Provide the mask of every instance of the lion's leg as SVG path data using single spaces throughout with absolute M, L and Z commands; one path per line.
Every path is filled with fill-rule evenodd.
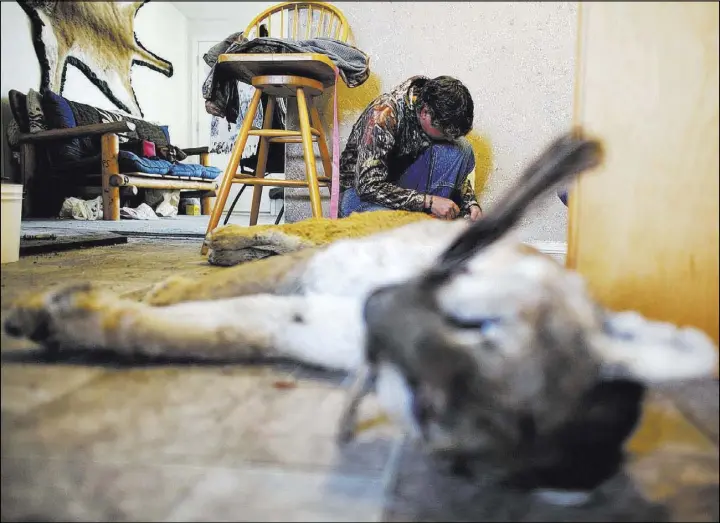
M 359 407 L 364 398 L 374 389 L 377 377 L 377 370 L 375 366 L 369 363 L 364 363 L 358 369 L 353 382 L 347 394 L 346 400 L 338 427 L 338 442 L 343 443 L 349 442 L 354 438 L 356 430 Z
M 217 271 L 203 277 L 194 279 L 182 276 L 168 278 L 152 288 L 143 299 L 145 303 L 158 306 L 162 306 L 189 301 L 202 301 L 264 293 L 273 294 L 293 294 L 300 291 L 300 280 L 307 263 L 318 250 L 310 248 L 281 256 L 275 256 Z
M 288 357 L 301 362 L 339 370 L 353 370 L 361 364 L 363 356 L 364 330 L 360 302 L 351 299 L 320 296 L 287 296 L 259 295 L 220 300 L 187 302 L 163 307 L 156 307 L 130 300 L 124 300 L 113 294 L 100 291 L 88 285 L 73 285 L 26 300 L 12 309 L 4 325 L 8 334 L 27 337 L 50 348 L 63 349 L 97 349 L 129 354 L 137 353 L 153 356 L 221 360 L 263 355 Z

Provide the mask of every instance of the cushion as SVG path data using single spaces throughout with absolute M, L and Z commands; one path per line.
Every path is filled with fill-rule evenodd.
M 168 145 L 169 142 L 161 127 L 150 123 L 144 120 L 137 119 L 117 112 L 100 109 L 86 104 L 72 101 L 68 102 L 73 111 L 78 125 L 85 125 L 110 122 L 115 121 L 127 121 L 136 124 L 136 131 L 125 133 L 127 139 L 138 139 L 150 141 L 158 145 Z M 99 138 L 96 138 L 97 145 L 99 148 Z
M 48 128 L 53 129 L 65 129 L 77 127 L 76 119 L 68 101 L 64 98 L 48 89 L 44 93 L 42 99 L 42 104 Z M 69 140 L 65 140 L 61 142 L 54 142 L 48 145 L 48 149 L 50 156 L 54 163 L 65 163 L 77 161 L 84 157 L 98 154 L 98 152 L 87 146 L 85 138 L 74 138 Z
M 130 172 L 138 172 L 163 175 L 167 174 L 172 166 L 170 162 L 160 159 L 156 159 L 142 158 L 130 151 L 120 150 L 118 156 L 120 171 L 125 173 Z
M 186 159 L 188 156 L 184 151 L 172 145 L 158 145 L 156 148 L 157 156 L 161 158 L 169 161 L 173 163 Z
M 137 140 L 146 140 L 159 145 L 169 145 L 168 136 L 161 127 L 114 111 L 100 109 L 83 103 L 68 100 L 48 90 L 43 98 L 44 103 L 53 114 L 54 124 L 59 126 L 55 128 L 68 128 L 73 121 L 76 126 L 80 126 L 118 121 L 128 121 L 136 124 L 136 132 L 120 133 L 120 141 L 125 142 L 132 139 Z M 81 157 L 99 155 L 101 150 L 100 141 L 100 135 L 90 137 L 78 138 L 68 142 L 63 142 L 62 146 L 56 149 L 55 162 L 63 162 L 75 161 Z
M 21 132 L 19 128 L 19 125 L 16 120 L 12 119 L 8 124 L 6 133 L 8 144 L 11 150 L 19 150 L 19 137 Z
M 140 157 L 154 159 L 159 156 L 156 152 L 155 144 L 146 140 L 131 140 L 120 144 L 120 149 L 132 152 L 133 153 Z M 163 160 L 167 158 L 159 158 Z
M 176 163 L 172 165 L 168 174 L 174 176 L 183 176 L 202 179 L 213 180 L 222 173 L 219 168 L 208 166 L 203 166 L 199 164 L 185 163 Z
M 169 131 L 169 126 L 165 125 L 164 126 L 160 126 L 160 128 L 163 132 L 166 138 L 168 144 L 170 144 L 171 143 Z
M 10 108 L 13 116 L 18 125 L 20 132 L 25 133 L 29 133 L 29 120 L 27 110 L 27 96 L 19 91 L 13 89 L 9 91 L 8 96 Z
M 209 180 L 213 180 L 215 179 L 222 174 L 222 170 L 216 167 L 212 166 L 204 166 L 204 178 Z
M 143 120 L 136 119 L 131 117 L 125 118 L 133 123 L 137 126 L 136 133 L 139 139 L 147 140 L 156 144 L 156 146 L 163 146 L 170 145 L 169 139 L 166 136 L 161 127 Z
M 54 129 L 64 129 L 76 127 L 76 120 L 72 110 L 67 100 L 51 91 L 47 89 L 44 93 L 42 100 L 43 109 L 48 127 Z
M 42 105 L 42 97 L 38 92 L 31 88 L 28 92 L 26 99 L 26 109 L 29 123 L 28 126 L 29 132 L 33 133 L 43 131 L 48 128 L 46 123 Z

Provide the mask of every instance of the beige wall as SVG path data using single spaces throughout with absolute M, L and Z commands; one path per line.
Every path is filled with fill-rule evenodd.
M 486 206 L 492 205 L 500 193 L 510 185 L 522 167 L 538 153 L 554 135 L 566 129 L 571 124 L 577 5 L 573 2 L 544 3 L 434 2 L 423 3 L 339 2 L 339 6 L 348 18 L 357 46 L 370 55 L 372 76 L 366 84 L 355 89 L 339 88 L 343 138 L 347 137 L 350 127 L 361 110 L 378 94 L 389 89 L 415 73 L 433 76 L 448 74 L 458 77 L 469 87 L 475 103 L 475 121 L 473 137 L 478 163 L 478 178 L 481 183 L 488 181 L 480 201 Z M 521 230 L 522 237 L 533 240 L 566 241 L 567 210 L 555 196 L 543 201 L 526 219 Z

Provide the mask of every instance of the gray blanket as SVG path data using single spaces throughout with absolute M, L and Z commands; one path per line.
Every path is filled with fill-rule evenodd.
M 348 87 L 357 87 L 366 81 L 369 75 L 369 58 L 365 53 L 354 47 L 341 41 L 329 38 L 318 38 L 296 41 L 267 37 L 259 37 L 248 41 L 241 32 L 231 35 L 211 48 L 204 56 L 204 61 L 212 68 L 202 87 L 203 96 L 206 101 L 206 110 L 213 115 L 226 118 L 228 122 L 235 123 L 239 115 L 239 102 L 236 82 L 239 81 L 250 84 L 252 76 L 249 72 L 241 72 L 240 77 L 228 78 L 220 69 L 216 69 L 217 60 L 221 54 L 245 53 L 317 53 L 327 55 L 338 68 L 341 77 Z

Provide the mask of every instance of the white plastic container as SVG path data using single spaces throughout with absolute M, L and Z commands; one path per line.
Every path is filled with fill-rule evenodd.
M 22 205 L 22 194 L 23 186 L 20 184 L 0 184 L 1 190 L 0 208 L 1 210 L 1 264 L 17 262 L 19 258 L 21 231 Z

